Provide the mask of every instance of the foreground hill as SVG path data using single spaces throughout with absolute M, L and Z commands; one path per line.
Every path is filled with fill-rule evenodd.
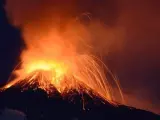
M 120 105 L 118 106 L 114 106 L 109 103 L 104 101 L 100 98 L 96 96 L 92 95 L 92 97 L 87 94 L 83 92 L 79 94 L 75 91 L 68 93 L 64 96 L 62 97 L 59 93 L 59 92 L 55 90 L 52 95 L 48 96 L 45 91 L 44 91 L 40 89 L 36 89 L 34 90 L 30 88 L 26 90 L 22 91 L 21 90 L 21 89 L 17 87 L 13 87 L 1 92 L 0 93 L 0 106 L 1 110 L 8 108 L 17 110 L 21 111 L 27 115 L 27 119 L 30 120 L 116 120 L 120 119 L 125 120 L 160 120 L 160 116 L 154 114 L 149 112 L 132 108 L 125 106 Z

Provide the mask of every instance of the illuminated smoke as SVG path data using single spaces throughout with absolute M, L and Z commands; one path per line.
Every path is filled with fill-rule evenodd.
M 66 4 L 49 1 L 47 2 L 41 1 L 39 6 L 38 4 L 30 1 L 24 2 L 23 1 L 20 7 L 16 7 L 16 5 L 22 2 L 15 0 L 13 4 L 12 1 L 7 1 L 6 9 L 12 23 L 16 26 L 21 28 L 22 33 L 26 47 L 23 51 L 21 55 L 21 64 L 19 68 L 12 72 L 16 75 L 16 79 L 10 81 L 4 88 L 8 88 L 22 82 L 31 86 L 38 80 L 38 87 L 43 89 L 48 92 L 52 91 L 51 84 L 61 93 L 67 92 L 72 89 L 76 89 L 77 91 L 81 92 L 81 86 L 87 92 L 91 90 L 96 94 L 100 96 L 111 103 L 115 103 L 117 97 L 113 95 L 113 91 L 112 86 L 107 79 L 105 75 L 105 67 L 99 58 L 97 58 L 96 54 L 103 53 L 107 53 L 115 41 L 115 34 L 119 34 L 119 32 L 111 28 L 107 30 L 107 26 L 97 20 L 92 19 L 88 25 L 84 25 L 81 21 L 79 16 L 74 16 L 74 12 L 72 12 L 74 9 L 73 4 Z M 115 83 L 121 95 L 122 95 L 119 84 L 115 79 Z M 61 11 L 62 7 L 66 11 Z M 31 7 L 28 10 L 28 4 Z

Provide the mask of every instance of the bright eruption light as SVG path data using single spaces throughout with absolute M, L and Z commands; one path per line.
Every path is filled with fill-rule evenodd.
M 47 34 L 41 34 L 38 36 L 31 34 L 26 34 L 29 29 L 24 30 L 24 36 L 27 49 L 22 52 L 21 57 L 22 62 L 20 68 L 19 68 L 13 72 L 17 77 L 13 80 L 9 81 L 3 88 L 4 89 L 10 88 L 12 86 L 17 85 L 22 82 L 24 86 L 25 85 L 31 86 L 35 84 L 40 88 L 44 90 L 48 93 L 51 93 L 53 89 L 52 90 L 53 85 L 61 94 L 63 94 L 72 90 L 77 90 L 80 94 L 82 87 L 88 94 L 90 90 L 97 95 L 103 98 L 111 103 L 115 103 L 113 101 L 114 96 L 112 95 L 112 91 L 111 86 L 107 80 L 105 73 L 103 69 L 103 65 L 91 52 L 84 50 L 84 47 L 82 47 L 82 43 L 77 40 L 84 34 L 86 38 L 86 33 L 83 28 L 81 32 L 73 27 L 69 29 L 67 28 L 64 33 L 57 32 L 57 29 L 53 29 Z M 33 31 L 29 31 L 28 33 L 34 33 Z

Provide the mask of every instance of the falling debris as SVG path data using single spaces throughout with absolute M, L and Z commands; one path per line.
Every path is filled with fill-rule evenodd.
M 69 26 L 63 34 L 58 31 L 53 30 L 45 36 L 37 36 L 37 39 L 40 39 L 27 44 L 27 49 L 23 51 L 21 56 L 22 62 L 20 68 L 17 69 L 12 73 L 16 75 L 16 79 L 9 81 L 9 83 L 3 87 L 5 89 L 23 82 L 23 84 L 27 84 L 31 86 L 36 83 L 38 84 L 38 87 L 44 90 L 48 93 L 52 92 L 53 85 L 59 92 L 63 94 L 75 88 L 79 93 L 83 88 L 88 94 L 91 89 L 95 94 L 100 96 L 106 100 L 112 103 L 114 96 L 112 96 L 112 87 L 107 80 L 104 69 L 104 65 L 100 59 L 95 56 L 87 51 L 83 49 L 83 53 L 78 52 L 77 50 L 81 44 L 75 44 L 71 41 L 77 41 L 78 37 L 82 38 L 86 36 L 84 36 L 84 31 L 80 31 L 82 28 L 85 29 L 85 27 L 81 25 L 81 28 L 77 28 L 77 32 L 74 32 L 74 27 Z

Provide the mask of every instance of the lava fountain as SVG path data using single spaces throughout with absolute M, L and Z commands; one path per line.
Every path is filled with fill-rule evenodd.
M 7 84 L 2 89 L 6 89 L 19 84 L 20 83 L 26 84 L 30 86 L 36 83 L 38 87 L 44 90 L 48 93 L 51 93 L 53 89 L 51 86 L 53 86 L 62 94 L 74 89 L 80 93 L 82 88 L 85 92 L 89 93 L 90 90 L 97 95 L 103 98 L 109 102 L 114 104 L 114 97 L 112 93 L 112 87 L 107 80 L 105 73 L 104 66 L 100 59 L 95 56 L 92 51 L 92 47 L 90 46 L 89 39 L 92 39 L 91 34 L 87 31 L 89 31 L 87 27 L 79 23 L 73 24 L 67 24 L 62 31 L 56 27 L 51 28 L 47 31 L 42 32 L 43 30 L 34 29 L 30 29 L 30 25 L 24 27 L 23 32 L 26 47 L 23 51 L 21 55 L 21 63 L 13 72 L 16 76 L 16 78 L 12 80 L 9 80 Z

